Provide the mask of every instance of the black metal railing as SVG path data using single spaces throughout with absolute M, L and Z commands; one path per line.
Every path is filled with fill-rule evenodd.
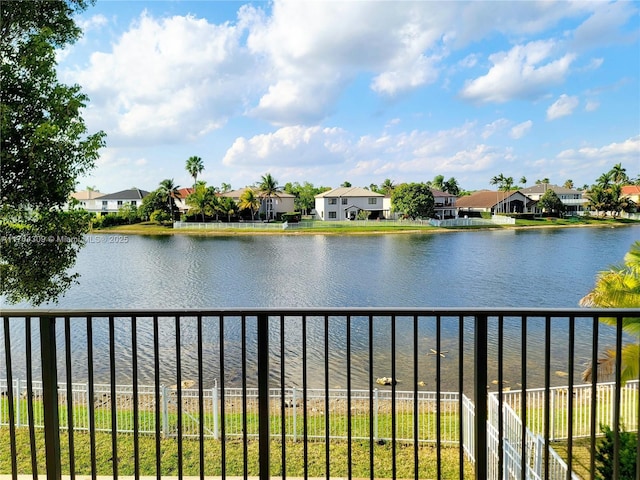
M 48 478 L 82 475 L 139 475 L 260 476 L 435 478 L 595 478 L 600 423 L 613 429 L 612 478 L 620 478 L 621 430 L 637 430 L 640 417 L 638 378 L 623 383 L 623 348 L 640 340 L 624 333 L 623 325 L 640 319 L 640 310 L 352 308 L 341 309 L 133 310 L 80 311 L 68 310 L 3 310 L 0 416 L 0 435 L 8 439 L 10 458 L 0 473 L 37 475 L 44 467 Z M 607 348 L 614 365 L 607 396 L 599 374 L 599 359 Z M 560 416 L 567 433 L 558 450 L 552 434 Z M 587 367 L 591 372 L 587 396 L 574 394 Z M 573 459 L 578 449 L 589 455 L 578 473 Z M 147 448 L 156 448 L 153 467 L 143 460 Z M 574 422 L 588 416 L 588 434 Z M 28 448 L 17 446 L 21 437 L 26 435 Z M 640 462 L 640 442 L 636 442 L 636 457 Z M 104 449 L 110 450 L 105 472 Z M 44 459 L 39 437 L 44 432 Z

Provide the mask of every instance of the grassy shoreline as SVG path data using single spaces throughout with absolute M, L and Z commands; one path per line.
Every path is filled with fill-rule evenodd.
M 598 219 L 590 218 L 577 220 L 571 219 L 557 219 L 517 220 L 515 225 L 495 225 L 460 227 L 443 227 L 407 225 L 381 225 L 377 224 L 362 226 L 318 227 L 291 230 L 257 229 L 240 229 L 232 228 L 217 230 L 209 230 L 194 228 L 188 228 L 174 229 L 170 226 L 147 222 L 96 229 L 92 229 L 90 233 L 99 234 L 156 235 L 194 235 L 198 236 L 271 235 L 341 235 L 364 234 L 427 234 L 451 232 L 487 230 L 518 230 L 589 227 L 602 228 L 610 228 L 640 225 L 640 221 L 621 219 Z

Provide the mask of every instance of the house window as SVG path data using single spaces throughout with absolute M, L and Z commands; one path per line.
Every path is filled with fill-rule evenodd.
M 329 212 L 328 213 L 328 218 L 331 219 L 336 219 L 337 217 L 337 212 L 333 211 Z
M 106 201 L 102 201 L 102 208 L 103 210 L 107 210 L 108 206 L 108 202 Z
M 119 200 L 117 202 L 117 206 L 120 207 L 123 205 L 123 201 Z
M 132 206 L 137 206 L 137 201 L 133 200 L 130 202 L 131 207 Z
M 373 197 L 375 198 L 370 198 L 368 199 L 368 203 L 369 205 L 373 205 L 377 204 L 377 198 Z
M 337 199 L 335 198 L 330 198 L 329 200 L 329 204 L 332 205 L 336 205 L 337 203 Z
M 347 205 L 348 201 L 348 199 L 346 198 L 342 198 L 342 205 Z

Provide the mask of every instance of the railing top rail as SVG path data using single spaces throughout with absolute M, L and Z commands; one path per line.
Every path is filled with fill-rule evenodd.
M 470 317 L 481 316 L 496 317 L 500 316 L 527 317 L 589 317 L 619 317 L 640 316 L 640 308 L 625 309 L 581 308 L 490 308 L 454 307 L 450 308 L 414 307 L 355 307 L 285 308 L 261 308 L 249 307 L 247 308 L 196 309 L 49 309 L 45 308 L 25 309 L 0 309 L 0 315 L 4 317 L 38 317 L 43 316 L 66 317 L 118 317 L 148 317 L 225 316 L 256 316 L 266 314 L 270 316 L 356 316 L 360 315 L 365 316 L 455 316 Z

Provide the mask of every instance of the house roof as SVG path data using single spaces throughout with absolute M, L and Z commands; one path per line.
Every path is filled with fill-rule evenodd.
M 537 184 L 531 187 L 523 188 L 519 190 L 525 195 L 532 194 L 544 194 L 548 190 L 553 190 L 557 194 L 581 194 L 582 192 L 574 189 L 566 188 L 561 186 L 544 183 L 540 183 L 542 184 Z
M 143 198 L 150 193 L 147 191 L 136 188 L 131 189 L 123 190 L 118 192 L 102 196 L 100 200 L 139 200 Z
M 632 196 L 636 195 L 640 195 L 640 186 L 638 185 L 626 185 L 621 187 L 621 191 L 622 195 Z
M 75 192 L 71 194 L 71 197 L 81 201 L 88 200 L 96 199 L 105 196 L 105 194 L 98 191 L 92 190 L 83 190 L 81 191 Z
M 448 192 L 444 192 L 434 188 L 430 188 L 431 191 L 434 197 L 456 197 L 456 195 L 454 195 Z
M 315 196 L 315 198 L 334 197 L 384 197 L 384 195 L 361 187 L 340 187 L 321 193 Z
M 481 190 L 468 195 L 456 198 L 456 207 L 461 208 L 490 208 L 519 192 L 520 191 L 501 191 Z
M 179 188 L 178 190 L 179 198 L 184 199 L 194 191 L 193 187 L 186 187 L 184 188 Z

